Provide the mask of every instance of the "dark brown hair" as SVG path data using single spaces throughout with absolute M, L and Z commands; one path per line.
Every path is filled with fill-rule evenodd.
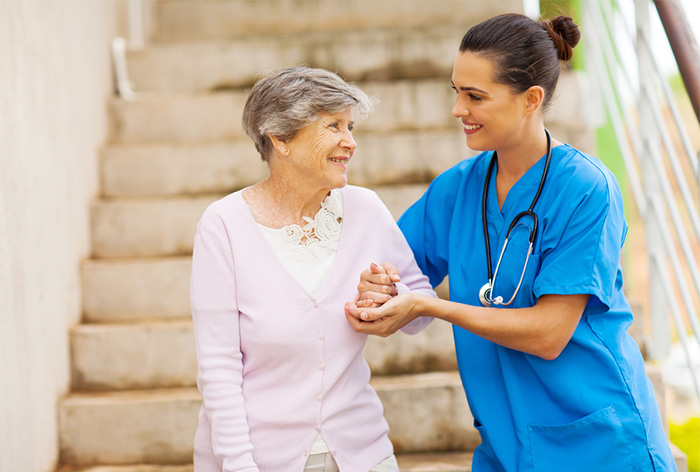
M 569 16 L 559 16 L 551 20 L 536 21 L 519 14 L 503 14 L 487 20 L 470 28 L 462 40 L 459 51 L 472 53 L 491 60 L 495 67 L 495 75 L 492 79 L 497 82 L 508 86 L 516 93 L 522 93 L 534 86 L 541 86 L 545 92 L 543 108 L 547 109 L 558 81 L 560 61 L 570 61 L 574 47 L 578 44 L 581 35 L 578 27 Z

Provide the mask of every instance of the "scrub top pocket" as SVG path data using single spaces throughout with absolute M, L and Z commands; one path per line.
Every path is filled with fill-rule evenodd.
M 621 472 L 633 470 L 632 457 L 629 450 L 629 442 L 626 437 L 624 429 L 613 407 L 610 406 L 571 423 L 563 425 L 529 425 L 529 432 L 534 472 L 591 472 Z

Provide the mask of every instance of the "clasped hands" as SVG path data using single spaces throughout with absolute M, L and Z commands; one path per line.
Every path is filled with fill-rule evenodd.
M 358 295 L 355 300 L 345 303 L 345 315 L 351 325 L 356 332 L 384 337 L 388 336 L 404 326 L 418 316 L 414 312 L 415 296 L 409 292 L 400 294 L 396 285 L 400 280 L 398 269 L 388 262 L 380 265 L 372 263 L 369 269 L 362 271 L 358 288 Z

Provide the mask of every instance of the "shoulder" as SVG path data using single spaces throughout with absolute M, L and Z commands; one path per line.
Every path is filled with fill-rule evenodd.
M 553 151 L 553 174 L 552 182 L 555 182 L 556 191 L 560 191 L 571 197 L 577 196 L 584 198 L 598 200 L 610 201 L 621 199 L 621 194 L 617 180 L 612 173 L 599 159 L 582 152 L 568 145 L 564 144 L 556 147 Z
M 424 196 L 427 204 L 436 204 L 442 207 L 452 207 L 461 197 L 465 191 L 476 191 L 480 192 L 483 186 L 489 163 L 493 154 L 492 152 L 483 152 L 461 161 L 452 167 L 442 172 L 432 181 Z
M 237 191 L 211 203 L 204 211 L 197 225 L 197 233 L 218 239 L 226 238 L 228 227 L 235 222 L 241 223 L 244 219 L 247 206 L 242 197 L 242 191 Z
M 368 188 L 359 186 L 351 185 L 347 185 L 341 189 L 341 193 L 344 199 L 348 199 L 348 201 L 370 203 L 379 200 L 378 194 L 372 190 Z
M 439 185 L 453 184 L 462 181 L 471 177 L 484 175 L 487 169 L 493 153 L 490 151 L 486 151 L 465 159 L 439 174 L 433 181 L 434 184 Z
M 383 201 L 375 191 L 368 188 L 351 185 L 347 185 L 341 189 L 341 195 L 347 207 L 355 209 L 360 207 L 363 211 L 374 210 L 378 210 L 382 211 L 386 210 L 386 206 Z
M 347 185 L 341 189 L 344 211 L 343 217 L 347 220 L 348 216 L 354 221 L 371 221 L 377 218 L 385 219 L 389 216 L 392 222 L 394 220 L 384 202 L 375 191 L 368 188 L 351 185 Z

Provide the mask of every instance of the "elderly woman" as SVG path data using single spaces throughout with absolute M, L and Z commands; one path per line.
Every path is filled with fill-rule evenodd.
M 356 277 L 371 261 L 390 260 L 400 265 L 402 289 L 435 296 L 426 277 L 420 271 L 408 245 L 389 212 L 373 191 L 347 185 L 347 168 L 357 146 L 352 133 L 356 119 L 371 112 L 372 102 L 359 88 L 324 70 L 301 67 L 278 71 L 260 80 L 252 89 L 244 109 L 243 125 L 269 169 L 269 178 L 213 203 L 204 213 L 196 230 L 191 281 L 191 303 L 198 361 L 198 384 L 203 400 L 195 442 L 195 472 L 226 471 L 398 471 L 380 400 L 368 383 L 371 373 L 362 353 L 367 335 L 356 333 L 344 317 L 344 301 L 356 296 Z M 420 332 L 431 320 L 423 318 L 405 327 L 408 333 Z

